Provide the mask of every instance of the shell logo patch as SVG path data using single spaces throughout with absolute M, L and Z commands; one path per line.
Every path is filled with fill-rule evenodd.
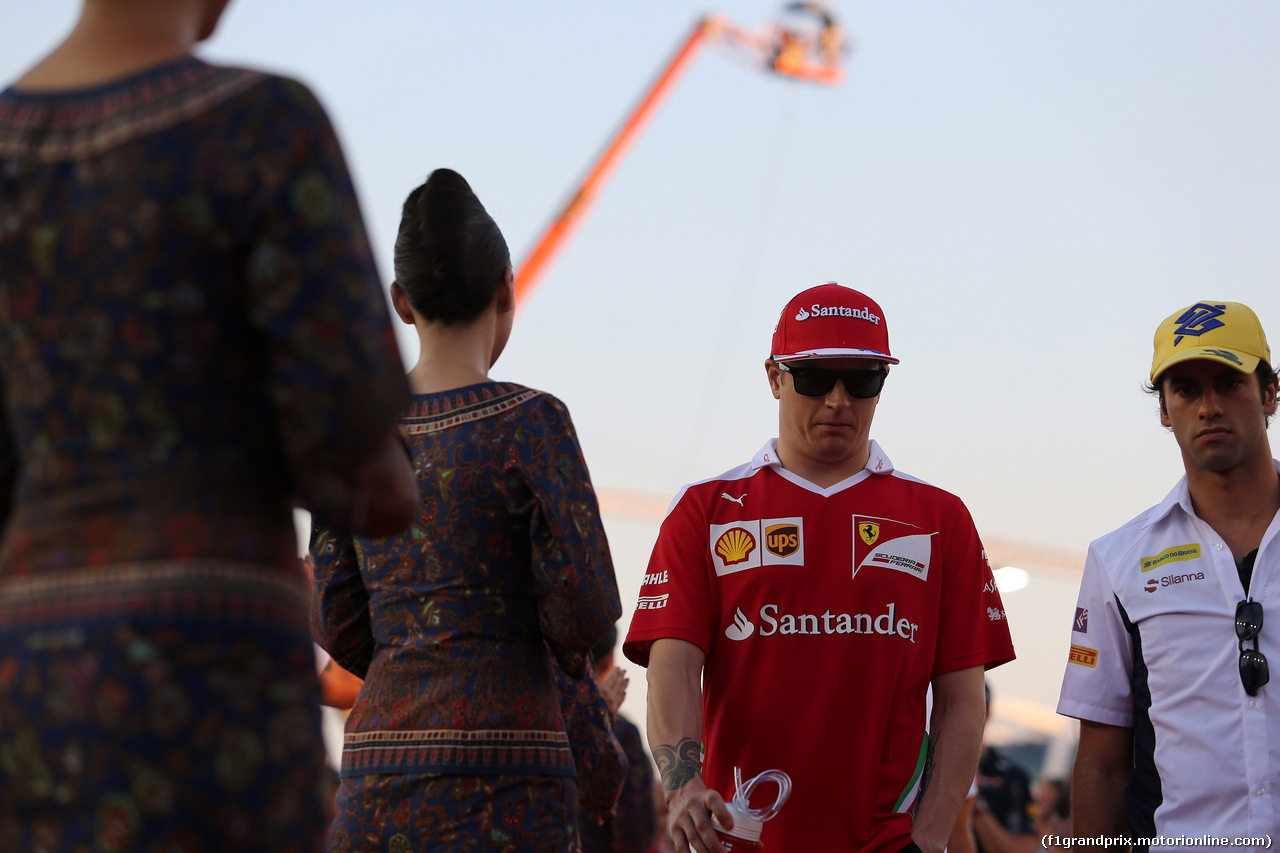
M 722 534 L 715 546 L 715 552 L 723 559 L 726 566 L 732 566 L 746 561 L 756 546 L 755 538 L 743 528 L 735 527 Z
M 708 545 L 711 563 L 717 577 L 766 566 L 804 566 L 804 538 L 802 517 L 740 520 L 724 524 L 710 524 L 708 531 Z
M 858 529 L 859 536 L 867 546 L 873 546 L 879 537 L 880 527 L 878 523 L 870 522 L 864 522 L 859 524 Z
M 798 525 L 786 523 L 768 526 L 765 530 L 765 544 L 768 552 L 779 557 L 786 557 L 796 552 L 800 546 L 800 531 Z

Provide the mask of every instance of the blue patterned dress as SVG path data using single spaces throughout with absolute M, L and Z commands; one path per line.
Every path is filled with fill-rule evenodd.
M 490 382 L 414 398 L 404 422 L 409 433 L 421 500 L 419 516 L 405 534 L 377 540 L 346 537 L 316 525 L 312 542 L 317 592 L 313 617 L 319 641 L 341 665 L 366 679 L 347 723 L 338 804 L 330 845 L 335 853 L 369 850 L 565 851 L 575 846 L 574 760 L 554 681 L 556 661 L 571 678 L 589 677 L 588 652 L 620 614 L 618 593 L 598 506 L 567 410 L 555 397 L 515 384 Z
M 323 842 L 326 793 L 305 577 L 298 573 L 292 504 L 346 518 L 352 476 L 403 411 L 409 392 L 351 182 L 330 123 L 312 95 L 297 82 L 184 58 L 102 86 L 55 93 L 0 91 L 0 527 L 0 851 L 315 851 Z

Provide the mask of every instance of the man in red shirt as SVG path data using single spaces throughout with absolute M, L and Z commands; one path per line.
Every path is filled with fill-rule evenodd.
M 983 670 L 1014 658 L 1004 610 L 974 524 L 959 498 L 896 470 L 869 431 L 891 356 L 882 309 L 859 292 L 832 283 L 801 292 L 783 309 L 765 368 L 779 408 L 779 433 L 744 466 L 682 489 L 661 528 L 623 651 L 648 669 L 649 739 L 670 809 L 669 826 L 677 851 L 722 852 L 711 818 L 728 827 L 733 820 L 724 803 L 734 792 L 734 768 L 747 780 L 773 768 L 787 772 L 794 782 L 791 798 L 761 830 L 766 851 L 942 851 L 976 769 L 984 719 Z M 932 724 L 926 721 L 926 696 L 933 686 Z

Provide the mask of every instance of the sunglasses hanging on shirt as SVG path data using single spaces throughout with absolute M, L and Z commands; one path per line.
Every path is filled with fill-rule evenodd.
M 1259 689 L 1269 682 L 1269 667 L 1266 657 L 1258 649 L 1258 638 L 1263 626 L 1263 610 L 1261 602 L 1247 599 L 1238 603 L 1235 618 L 1235 628 L 1239 643 L 1239 670 L 1242 683 L 1248 695 L 1256 696 Z M 1246 649 L 1244 644 L 1252 640 L 1252 648 Z

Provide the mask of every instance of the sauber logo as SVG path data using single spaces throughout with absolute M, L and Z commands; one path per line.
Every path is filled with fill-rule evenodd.
M 1069 663 L 1084 666 L 1090 668 L 1095 668 L 1098 660 L 1098 654 L 1097 650 L 1073 644 L 1070 648 L 1069 657 Z
M 715 546 L 715 552 L 723 559 L 726 566 L 731 566 L 746 561 L 756 546 L 755 538 L 747 531 L 738 526 L 727 531 L 720 537 Z
M 785 557 L 797 551 L 800 545 L 800 536 L 799 527 L 794 524 L 777 524 L 765 528 L 765 541 L 766 549 L 771 553 L 780 557 Z
M 656 596 L 642 596 L 638 598 L 637 609 L 661 609 L 666 607 L 669 599 L 669 594 L 663 594 Z
M 883 613 L 876 615 L 868 613 L 837 613 L 827 610 L 821 614 L 804 614 L 782 613 L 777 604 L 764 604 L 759 611 L 760 626 L 752 622 L 740 608 L 735 609 L 734 622 L 725 629 L 725 635 L 729 640 L 741 641 L 755 635 L 763 638 L 778 635 L 834 635 L 849 634 L 895 636 L 915 644 L 919 625 L 904 617 L 899 617 L 896 603 L 890 602 Z
M 859 536 L 866 545 L 873 546 L 876 542 L 879 536 L 880 528 L 879 524 L 872 522 L 859 523 L 858 530 Z

